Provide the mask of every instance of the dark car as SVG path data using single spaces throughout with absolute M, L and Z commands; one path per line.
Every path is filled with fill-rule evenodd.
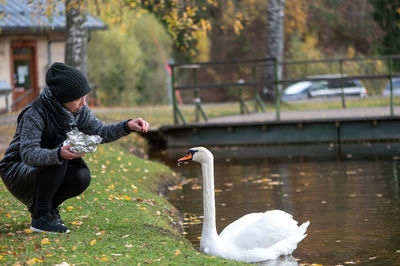
M 393 95 L 397 96 L 400 95 L 400 78 L 393 78 L 392 81 Z M 390 81 L 388 81 L 383 91 L 383 96 L 390 96 Z

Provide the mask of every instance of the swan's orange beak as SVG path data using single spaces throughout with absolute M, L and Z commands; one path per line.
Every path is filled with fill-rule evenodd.
M 186 154 L 184 157 L 183 157 L 179 159 L 178 158 L 178 163 L 179 163 L 192 160 L 193 157 L 191 153 Z

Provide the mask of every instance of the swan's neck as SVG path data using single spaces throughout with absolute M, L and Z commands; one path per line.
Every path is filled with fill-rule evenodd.
M 202 168 L 203 180 L 203 201 L 204 215 L 202 235 L 202 240 L 207 240 L 203 238 L 206 238 L 211 241 L 215 240 L 213 238 L 218 236 L 216 228 L 215 200 L 214 185 L 214 171 L 213 160 L 211 159 L 201 164 Z

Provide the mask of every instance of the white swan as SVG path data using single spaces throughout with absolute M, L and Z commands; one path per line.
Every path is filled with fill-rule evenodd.
M 190 148 L 186 155 L 178 160 L 178 163 L 194 160 L 198 162 L 202 165 L 203 183 L 203 198 L 204 216 L 200 248 L 202 252 L 227 259 L 245 262 L 259 262 L 276 258 L 282 255 L 290 255 L 296 248 L 298 243 L 306 237 L 305 231 L 309 225 L 309 221 L 305 222 L 299 227 L 290 214 L 279 210 L 274 210 L 263 213 L 254 213 L 248 214 L 228 225 L 218 236 L 216 228 L 215 199 L 214 192 L 214 181 L 213 156 L 211 152 L 203 147 Z

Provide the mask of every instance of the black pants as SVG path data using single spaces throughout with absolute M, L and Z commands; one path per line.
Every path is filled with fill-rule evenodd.
M 58 165 L 46 167 L 39 176 L 36 183 L 36 188 L 33 209 L 33 217 L 37 218 L 47 213 L 52 209 L 56 208 L 67 199 L 77 196 L 86 190 L 90 183 L 91 178 L 89 170 L 86 165 L 78 164 L 80 165 L 73 164 L 73 161 L 65 160 L 62 165 Z

